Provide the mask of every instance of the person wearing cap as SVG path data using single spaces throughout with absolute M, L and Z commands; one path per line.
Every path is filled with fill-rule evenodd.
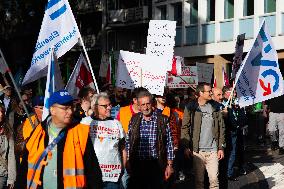
M 89 126 L 79 125 L 72 125 L 73 103 L 73 97 L 65 90 L 60 90 L 53 93 L 48 100 L 50 115 L 47 119 L 38 125 L 31 134 L 25 146 L 25 149 L 21 166 L 22 174 L 19 178 L 19 188 L 38 189 L 40 188 L 45 189 L 82 188 L 100 188 L 101 184 L 101 173 L 93 146 L 89 136 Z

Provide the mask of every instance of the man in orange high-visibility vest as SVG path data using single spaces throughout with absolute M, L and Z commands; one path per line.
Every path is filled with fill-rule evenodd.
M 79 125 L 72 125 L 73 111 L 73 99 L 66 90 L 60 90 L 52 94 L 48 100 L 50 115 L 47 119 L 35 128 L 26 144 L 21 167 L 22 173 L 20 181 L 19 180 L 21 188 L 37 189 L 41 188 L 46 189 L 87 188 L 100 188 L 102 183 L 102 176 L 89 134 L 89 126 Z

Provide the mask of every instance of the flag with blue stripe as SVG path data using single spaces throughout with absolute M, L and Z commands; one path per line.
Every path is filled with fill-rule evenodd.
M 48 117 L 49 113 L 49 103 L 48 105 L 49 98 L 51 95 L 53 93 L 63 88 L 64 87 L 63 83 L 59 66 L 58 62 L 56 60 L 55 54 L 52 50 L 52 52 L 50 55 L 50 59 L 49 57 L 50 62 L 48 65 L 48 71 L 46 85 L 44 101 L 43 113 L 42 117 L 42 121 L 43 121 Z
M 76 44 L 81 36 L 76 22 L 70 6 L 68 0 L 49 0 L 46 6 L 43 20 L 37 42 L 35 48 L 30 68 L 26 74 L 22 84 L 24 85 L 40 78 L 46 76 L 48 64 L 49 64 L 48 59 L 51 53 L 51 49 L 54 48 L 55 53 L 58 58 L 65 54 L 68 51 Z

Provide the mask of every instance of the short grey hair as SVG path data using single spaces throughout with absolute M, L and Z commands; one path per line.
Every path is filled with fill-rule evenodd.
M 99 105 L 98 104 L 99 99 L 103 98 L 104 99 L 110 99 L 108 94 L 106 92 L 102 92 L 98 94 L 96 94 L 94 95 L 91 100 L 91 107 L 92 109 L 95 105 Z

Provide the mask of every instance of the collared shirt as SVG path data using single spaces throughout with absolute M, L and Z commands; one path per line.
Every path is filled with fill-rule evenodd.
M 153 113 L 149 121 L 148 121 L 143 118 L 142 118 L 140 126 L 140 142 L 138 148 L 138 158 L 141 160 L 147 160 L 158 159 L 157 150 L 157 145 L 156 147 L 157 141 L 157 112 L 153 112 Z M 173 145 L 171 131 L 168 123 L 166 126 L 166 134 L 167 142 L 166 146 L 167 154 L 167 159 L 170 160 L 174 160 Z M 129 158 L 129 143 L 130 141 L 129 136 L 131 136 L 131 134 L 132 126 L 130 122 L 129 126 L 129 130 L 128 134 L 126 138 L 126 147 L 128 156 Z

